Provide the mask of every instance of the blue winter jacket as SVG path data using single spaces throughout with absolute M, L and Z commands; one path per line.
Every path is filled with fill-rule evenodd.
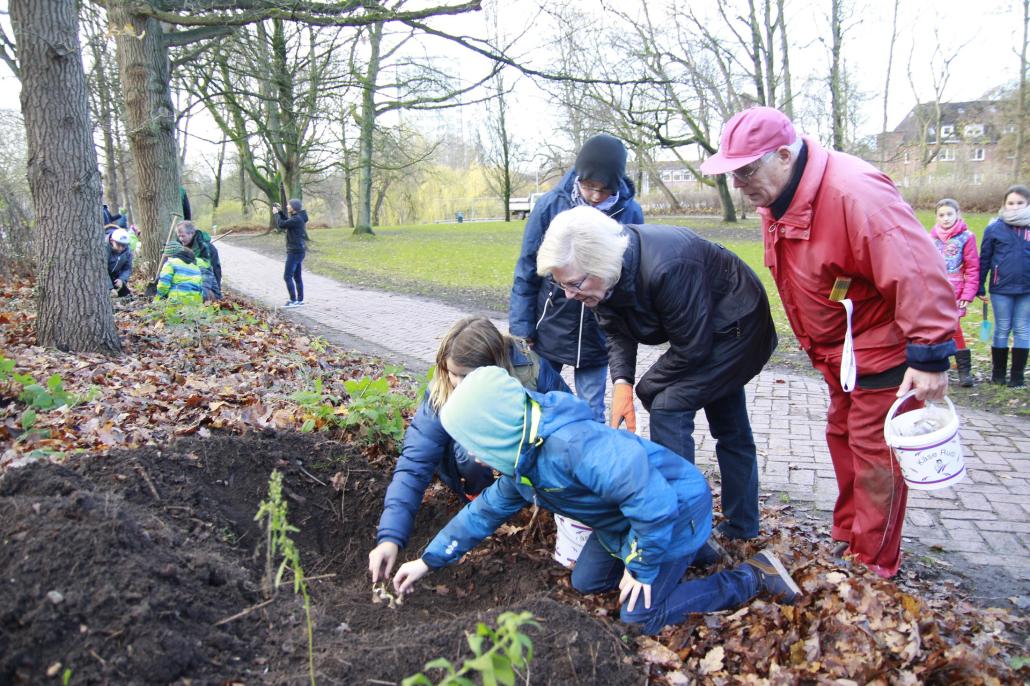
M 1005 223 L 999 218 L 990 224 L 984 232 L 980 252 L 979 296 L 985 295 L 985 281 L 990 273 L 989 288 L 990 294 L 1015 295 L 1030 293 L 1030 227 L 1011 226 Z
M 133 258 L 131 250 L 126 249 L 120 253 L 115 252 L 108 241 L 106 245 L 107 251 L 107 256 L 108 272 L 112 285 L 116 279 L 121 280 L 124 285 L 128 282 L 133 268 Z
M 587 403 L 566 393 L 528 393 L 529 416 L 514 475 L 501 477 L 461 511 L 432 540 L 421 559 L 434 569 L 455 562 L 529 502 L 591 526 L 601 545 L 623 561 L 636 580 L 646 584 L 654 582 L 660 564 L 695 553 L 704 543 L 711 532 L 712 504 L 708 483 L 696 466 L 666 448 L 626 431 L 613 429 L 595 421 Z
M 445 454 L 454 447 L 454 442 L 443 427 L 438 414 L 432 408 L 428 400 L 428 390 L 405 434 L 404 443 L 385 497 L 384 507 L 377 533 L 377 542 L 391 541 L 402 547 L 406 545 L 412 530 L 415 516 L 422 502 L 425 491 Z M 540 363 L 534 389 L 543 392 L 560 391 L 570 394 L 570 390 L 561 377 L 545 364 Z M 516 344 L 508 348 L 512 363 L 516 370 L 530 366 L 531 362 Z
M 548 360 L 577 367 L 592 367 L 608 364 L 605 339 L 592 313 L 580 302 L 566 299 L 563 291 L 550 280 L 537 276 L 537 252 L 547 229 L 556 214 L 572 207 L 572 194 L 577 172 L 573 170 L 566 174 L 558 185 L 538 201 L 528 219 L 524 232 L 521 253 L 516 265 L 509 306 L 509 329 L 513 335 L 532 340 L 536 352 Z M 634 198 L 635 188 L 629 177 L 623 177 L 619 190 L 619 201 L 605 213 L 623 224 L 642 224 L 644 219 L 642 210 Z

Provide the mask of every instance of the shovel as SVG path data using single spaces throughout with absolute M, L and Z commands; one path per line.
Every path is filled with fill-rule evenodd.
M 990 342 L 992 339 L 992 324 L 989 318 L 988 307 L 988 303 L 983 301 L 982 316 L 982 320 L 979 331 L 979 339 L 984 342 Z

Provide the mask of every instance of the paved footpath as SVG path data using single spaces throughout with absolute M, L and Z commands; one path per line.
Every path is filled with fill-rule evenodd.
M 960 408 L 962 441 L 968 476 L 959 486 L 935 491 L 910 491 L 905 538 L 953 552 L 977 565 L 1000 565 L 1019 578 L 1030 581 L 1030 420 Z M 768 369 L 747 385 L 748 404 L 758 452 L 762 494 L 808 503 L 829 515 L 838 490 L 824 437 L 827 392 L 821 379 Z M 426 299 L 352 288 L 309 272 L 304 274 L 306 306 L 281 312 L 316 325 L 354 347 L 423 371 L 433 363 L 440 338 L 455 321 L 469 313 L 458 308 Z M 287 299 L 282 273 L 284 263 L 234 245 L 219 244 L 226 286 L 268 307 L 281 307 Z M 718 471 L 704 416 L 699 412 L 696 433 L 698 466 L 707 472 Z M 639 373 L 647 369 L 661 351 L 643 346 L 638 357 Z M 638 423 L 644 436 L 648 430 L 646 412 L 638 407 Z M 494 318 L 499 329 L 507 331 L 507 322 Z

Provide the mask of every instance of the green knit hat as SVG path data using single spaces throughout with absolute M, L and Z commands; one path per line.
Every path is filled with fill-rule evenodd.
M 473 370 L 454 390 L 439 413 L 444 429 L 477 460 L 506 475 L 513 475 L 524 430 L 527 395 L 522 385 L 502 368 L 489 366 Z

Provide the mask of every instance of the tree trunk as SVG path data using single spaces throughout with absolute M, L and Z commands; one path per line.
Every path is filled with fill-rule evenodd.
M 895 0 L 894 5 L 891 40 L 890 39 L 884 89 L 881 133 L 886 133 L 888 125 L 888 112 L 889 92 L 893 63 L 893 59 L 894 51 L 897 39 L 898 15 L 900 0 Z M 885 161 L 886 150 L 885 146 L 881 144 L 879 147 L 881 166 Z
M 243 219 L 247 219 L 250 213 L 248 193 L 247 190 L 247 176 L 246 171 L 241 161 L 238 168 L 239 172 L 239 183 L 241 207 L 241 214 Z
M 1020 183 L 1023 179 L 1024 145 L 1026 126 L 1027 91 L 1027 65 L 1028 30 L 1030 26 L 1030 0 L 1023 0 L 1023 7 L 1024 11 L 1023 24 L 1024 29 L 1021 49 L 1019 95 L 1017 111 L 1018 116 L 1016 150 L 1013 173 L 1013 183 Z
M 75 0 L 11 0 L 10 11 L 17 44 L 22 85 L 21 102 L 27 137 L 29 181 L 37 223 L 37 344 L 62 350 L 112 354 L 120 351 L 109 292 L 100 206 L 100 186 L 78 32 L 77 6 Z
M 832 126 L 832 146 L 834 150 L 844 151 L 844 112 L 845 108 L 841 67 L 842 29 L 842 0 L 832 0 L 831 32 L 832 36 L 830 87 L 831 91 Z
M 754 3 L 756 0 L 748 0 L 749 10 L 749 18 L 751 33 L 751 59 L 754 71 L 753 76 L 753 80 L 756 90 L 756 98 L 759 103 L 773 106 L 768 101 L 764 85 L 765 80 L 763 74 L 762 57 L 761 34 Z
M 369 43 L 370 55 L 366 71 L 361 84 L 361 101 L 359 145 L 358 219 L 354 234 L 372 234 L 371 208 L 372 200 L 373 141 L 376 117 L 375 102 L 376 83 L 378 78 L 383 23 L 379 22 L 369 26 Z
M 737 222 L 737 218 L 735 208 L 730 189 L 727 183 L 726 176 L 721 174 L 716 177 L 716 182 L 721 204 L 723 209 L 723 221 L 729 223 L 733 223 Z
M 781 47 L 781 59 L 783 66 L 783 104 L 782 111 L 786 114 L 789 119 L 794 120 L 793 99 L 790 71 L 788 45 L 786 25 L 784 9 L 784 0 L 777 0 L 778 19 L 778 23 Z
M 96 100 L 98 107 L 99 124 L 102 134 L 104 153 L 105 173 L 102 191 L 108 201 L 112 212 L 117 212 L 122 205 L 119 190 L 113 115 L 111 104 L 113 100 L 111 84 L 108 79 L 108 66 L 106 58 L 97 41 L 92 41 L 91 52 L 95 64 L 96 82 Z
M 149 279 L 154 276 L 153 270 L 159 263 L 169 227 L 173 216 L 181 216 L 180 177 L 175 137 L 175 114 L 170 91 L 170 64 L 160 22 L 131 13 L 132 2 L 128 0 L 111 0 L 107 3 L 110 31 L 115 34 L 128 137 L 135 173 L 136 198 L 135 217 L 142 234 L 142 267 L 147 270 Z

